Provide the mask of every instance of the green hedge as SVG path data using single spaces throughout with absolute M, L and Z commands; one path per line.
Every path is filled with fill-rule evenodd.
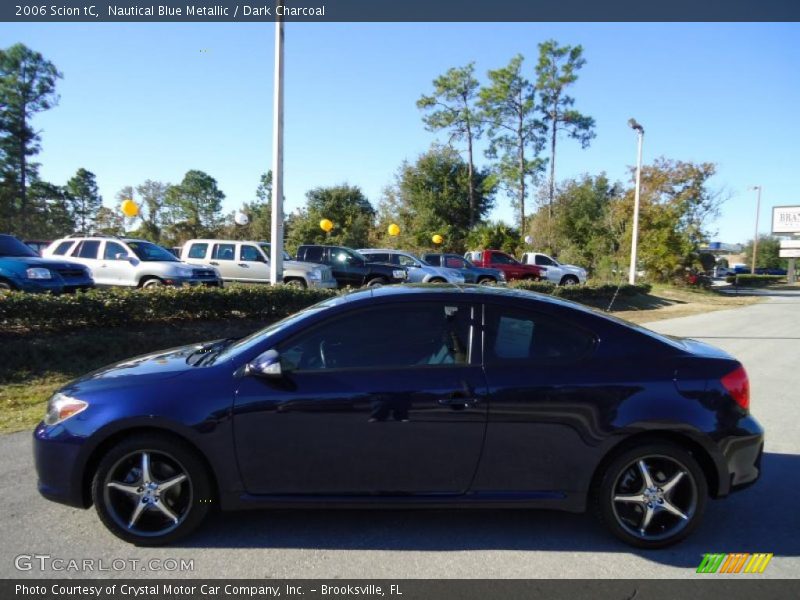
M 223 288 L 188 287 L 184 288 L 157 288 L 150 290 L 117 288 L 97 290 L 69 295 L 32 294 L 17 292 L 0 295 L 0 329 L 66 329 L 78 326 L 99 327 L 180 320 L 219 320 L 231 318 L 253 318 L 275 320 L 337 294 L 336 290 L 304 289 L 287 286 L 231 286 Z
M 575 301 L 582 302 L 605 300 L 610 300 L 615 294 L 619 297 L 631 297 L 642 294 L 649 294 L 652 288 L 650 284 L 642 283 L 633 285 L 629 284 L 593 284 L 569 286 L 557 286 L 553 283 L 536 281 L 522 280 L 509 283 L 509 287 L 537 292 Z
M 731 275 L 726 277 L 727 284 L 729 283 L 744 287 L 763 287 L 784 281 L 787 277 L 778 275 L 737 274 L 739 275 Z

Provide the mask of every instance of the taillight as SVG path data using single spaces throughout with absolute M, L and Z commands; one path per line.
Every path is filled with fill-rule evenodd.
M 743 366 L 739 367 L 721 378 L 721 382 L 725 388 L 738 405 L 745 410 L 749 410 L 750 397 L 749 382 L 747 374 Z

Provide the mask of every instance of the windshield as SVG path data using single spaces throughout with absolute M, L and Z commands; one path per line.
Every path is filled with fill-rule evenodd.
M 12 236 L 0 235 L 0 256 L 7 257 L 38 257 L 35 251 Z
M 341 297 L 334 297 L 311 306 L 274 323 L 248 336 L 225 348 L 212 362 L 222 361 L 247 350 L 259 344 L 266 338 L 279 332 L 295 323 L 312 315 L 328 309 L 344 301 Z
M 271 258 L 271 247 L 270 243 L 261 243 L 260 246 L 268 258 Z M 284 261 L 288 260 L 292 260 L 291 255 L 285 250 L 283 250 L 283 259 Z
M 128 241 L 127 244 L 141 261 L 159 261 L 180 262 L 174 255 L 165 249 L 155 244 L 149 242 L 135 241 Z

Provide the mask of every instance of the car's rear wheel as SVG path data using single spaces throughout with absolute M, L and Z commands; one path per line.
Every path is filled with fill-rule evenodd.
M 681 446 L 659 441 L 632 448 L 616 456 L 605 469 L 595 492 L 595 503 L 600 517 L 615 536 L 629 544 L 643 548 L 661 548 L 677 543 L 686 537 L 698 526 L 704 511 L 708 494 L 708 486 L 702 470 L 694 457 Z
M 560 283 L 560 285 L 565 286 L 578 285 L 579 283 L 579 279 L 575 276 L 569 275 L 563 277 Z
M 143 289 L 152 289 L 159 288 L 164 286 L 164 282 L 160 279 L 155 277 L 152 277 L 145 280 L 140 284 Z
M 181 441 L 165 436 L 144 433 L 126 439 L 110 449 L 100 461 L 92 483 L 92 498 L 101 521 L 115 535 L 126 541 L 145 546 L 153 546 L 171 543 L 196 529 L 209 511 L 212 498 L 212 487 L 205 465 L 190 447 Z
M 300 279 L 290 279 L 285 281 L 286 285 L 287 285 L 291 287 L 303 289 L 307 287 L 306 283 L 304 280 Z
M 10 283 L 6 281 L 0 280 L 0 294 L 8 293 L 9 292 L 13 291 L 13 287 Z
M 389 284 L 389 282 L 386 278 L 382 277 L 376 277 L 368 281 L 367 286 L 372 287 L 378 287 Z
M 495 280 L 489 277 L 486 277 L 479 279 L 477 283 L 480 285 L 482 285 L 486 286 L 495 284 L 496 282 Z
M 433 278 L 429 280 L 429 283 L 446 283 L 446 280 L 442 278 L 436 277 Z

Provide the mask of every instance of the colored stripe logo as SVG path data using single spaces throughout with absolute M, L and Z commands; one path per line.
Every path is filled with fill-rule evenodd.
M 706 553 L 697 569 L 696 573 L 711 574 L 716 573 L 718 574 L 763 573 L 773 556 L 773 553 L 731 553 L 727 554 L 715 553 Z

